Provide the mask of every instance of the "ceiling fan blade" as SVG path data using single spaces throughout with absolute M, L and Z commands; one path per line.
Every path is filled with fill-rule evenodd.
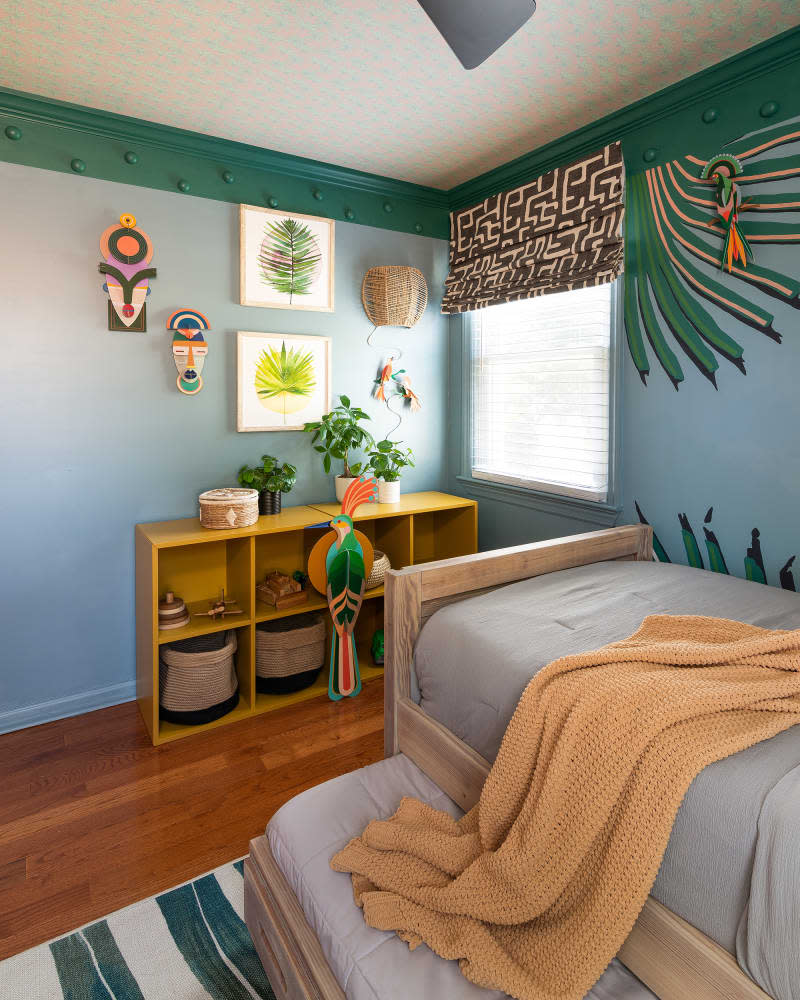
M 420 4 L 460 61 L 466 70 L 477 67 L 498 49 L 530 19 L 536 9 L 536 0 L 417 0 Z

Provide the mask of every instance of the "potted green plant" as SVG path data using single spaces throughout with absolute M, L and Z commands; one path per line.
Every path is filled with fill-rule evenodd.
M 415 466 L 411 448 L 404 449 L 400 448 L 398 443 L 385 439 L 376 444 L 374 449 L 368 455 L 367 464 L 378 480 L 378 499 L 380 503 L 398 503 L 400 496 L 400 479 L 403 468 Z
M 282 494 L 290 492 L 296 481 L 296 468 L 288 463 L 281 463 L 273 456 L 263 455 L 261 467 L 250 467 L 245 465 L 239 470 L 238 481 L 244 487 L 259 490 L 259 514 L 280 514 L 282 503 Z
M 335 479 L 336 499 L 341 501 L 348 486 L 366 467 L 365 463 L 351 461 L 351 452 L 370 449 L 375 443 L 371 434 L 361 425 L 361 421 L 370 420 L 369 416 L 363 409 L 351 405 L 350 398 L 341 394 L 339 405 L 323 416 L 320 421 L 306 423 L 303 430 L 313 434 L 312 443 L 315 449 L 322 457 L 325 472 L 330 473 L 333 459 L 343 462 L 343 472 L 338 474 Z

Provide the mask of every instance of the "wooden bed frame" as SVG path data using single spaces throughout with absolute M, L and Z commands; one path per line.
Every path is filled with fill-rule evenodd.
M 615 528 L 425 564 L 387 573 L 385 584 L 385 756 L 403 752 L 465 811 L 477 801 L 490 764 L 440 723 L 427 716 L 409 696 L 414 645 L 424 624 L 438 608 L 513 582 L 564 569 L 609 560 L 652 560 L 652 529 L 645 525 Z M 251 853 L 245 864 L 245 919 L 278 1000 L 344 1000 L 344 994 L 327 964 L 320 945 L 292 891 L 271 854 L 266 836 L 251 841 Z M 632 931 L 617 957 L 662 1000 L 771 1000 L 742 970 L 732 955 L 650 896 Z

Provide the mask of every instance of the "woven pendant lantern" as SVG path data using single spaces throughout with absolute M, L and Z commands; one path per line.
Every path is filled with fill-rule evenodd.
M 393 265 L 372 267 L 366 272 L 362 285 L 362 302 L 367 316 L 376 327 L 390 326 L 413 327 L 423 315 L 427 302 L 428 292 L 424 275 L 417 269 L 410 266 Z

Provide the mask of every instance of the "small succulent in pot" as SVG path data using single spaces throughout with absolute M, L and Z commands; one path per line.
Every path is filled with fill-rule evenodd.
M 323 416 L 320 421 L 306 423 L 304 427 L 305 431 L 313 434 L 312 443 L 316 451 L 322 455 L 323 467 L 326 473 L 330 473 L 333 459 L 343 461 L 343 472 L 337 475 L 335 482 L 337 499 L 341 500 L 351 481 L 359 476 L 366 467 L 365 463 L 351 461 L 350 456 L 352 452 L 371 448 L 374 444 L 374 437 L 360 423 L 371 418 L 362 408 L 351 406 L 350 398 L 341 394 L 339 405 Z
M 296 468 L 288 463 L 281 463 L 275 456 L 262 455 L 262 466 L 250 467 L 246 465 L 239 470 L 238 481 L 244 487 L 259 490 L 259 514 L 280 514 L 282 503 L 282 494 L 290 492 L 296 481 Z
M 400 442 L 396 443 L 385 439 L 376 444 L 374 449 L 368 455 L 367 464 L 378 480 L 378 499 L 380 503 L 395 503 L 399 501 L 400 493 L 400 479 L 403 469 L 415 465 L 411 448 L 403 449 L 399 447 Z

